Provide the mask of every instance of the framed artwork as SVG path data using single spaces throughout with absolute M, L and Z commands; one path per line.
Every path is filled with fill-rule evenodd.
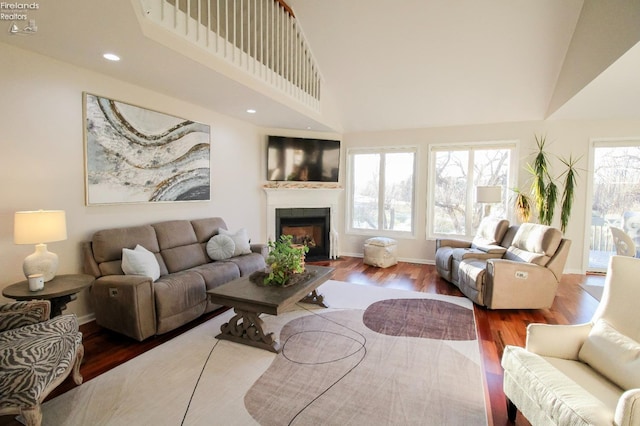
M 84 97 L 86 201 L 87 205 L 130 203 L 197 201 L 210 201 L 210 126 L 87 93 L 82 93 Z

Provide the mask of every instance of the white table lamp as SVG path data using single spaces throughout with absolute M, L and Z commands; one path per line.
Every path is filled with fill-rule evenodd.
M 502 200 L 502 186 L 476 186 L 476 202 L 484 204 L 484 216 L 486 217 L 488 214 L 487 207 L 489 207 L 488 204 L 500 203 Z
M 65 212 L 61 210 L 24 211 L 16 212 L 14 216 L 14 244 L 35 244 L 35 252 L 25 258 L 23 265 L 23 272 L 28 279 L 29 275 L 38 274 L 42 274 L 45 282 L 49 281 L 54 278 L 58 267 L 58 256 L 54 253 L 48 251 L 45 243 L 67 240 L 66 220 Z

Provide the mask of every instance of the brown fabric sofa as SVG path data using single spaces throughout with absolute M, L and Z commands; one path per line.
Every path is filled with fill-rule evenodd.
M 237 278 L 265 268 L 265 259 L 268 253 L 267 244 L 251 244 L 251 253 L 233 257 L 224 260 L 214 261 L 207 255 L 206 245 L 211 238 L 227 227 L 222 218 L 215 217 L 193 220 L 175 220 L 146 225 L 109 229 L 96 232 L 90 242 L 83 243 L 83 263 L 85 272 L 96 277 L 90 292 L 97 324 L 140 341 L 157 334 L 163 334 L 189 322 L 219 307 L 208 301 L 206 291 Z M 122 267 L 123 249 L 133 249 L 139 244 L 156 256 L 160 269 L 160 277 L 154 282 L 150 276 L 124 274 Z

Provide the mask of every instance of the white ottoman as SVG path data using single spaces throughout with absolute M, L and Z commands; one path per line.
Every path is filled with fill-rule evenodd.
M 365 264 L 383 268 L 389 267 L 397 264 L 397 241 L 393 239 L 384 237 L 375 237 L 366 240 L 364 246 L 364 262 Z

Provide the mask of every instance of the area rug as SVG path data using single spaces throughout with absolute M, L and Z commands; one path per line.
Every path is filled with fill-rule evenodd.
M 602 285 L 580 284 L 580 287 L 597 300 L 601 301 L 604 288 L 604 285 L 603 285 Z
M 471 302 L 464 298 L 329 281 L 318 288 L 330 308 L 301 304 L 279 316 L 262 315 L 266 328 L 278 336 L 282 349 L 278 354 L 215 338 L 222 324 L 230 319 L 234 312 L 229 311 L 44 404 L 43 409 L 44 425 L 360 425 L 487 425 L 482 370 Z

